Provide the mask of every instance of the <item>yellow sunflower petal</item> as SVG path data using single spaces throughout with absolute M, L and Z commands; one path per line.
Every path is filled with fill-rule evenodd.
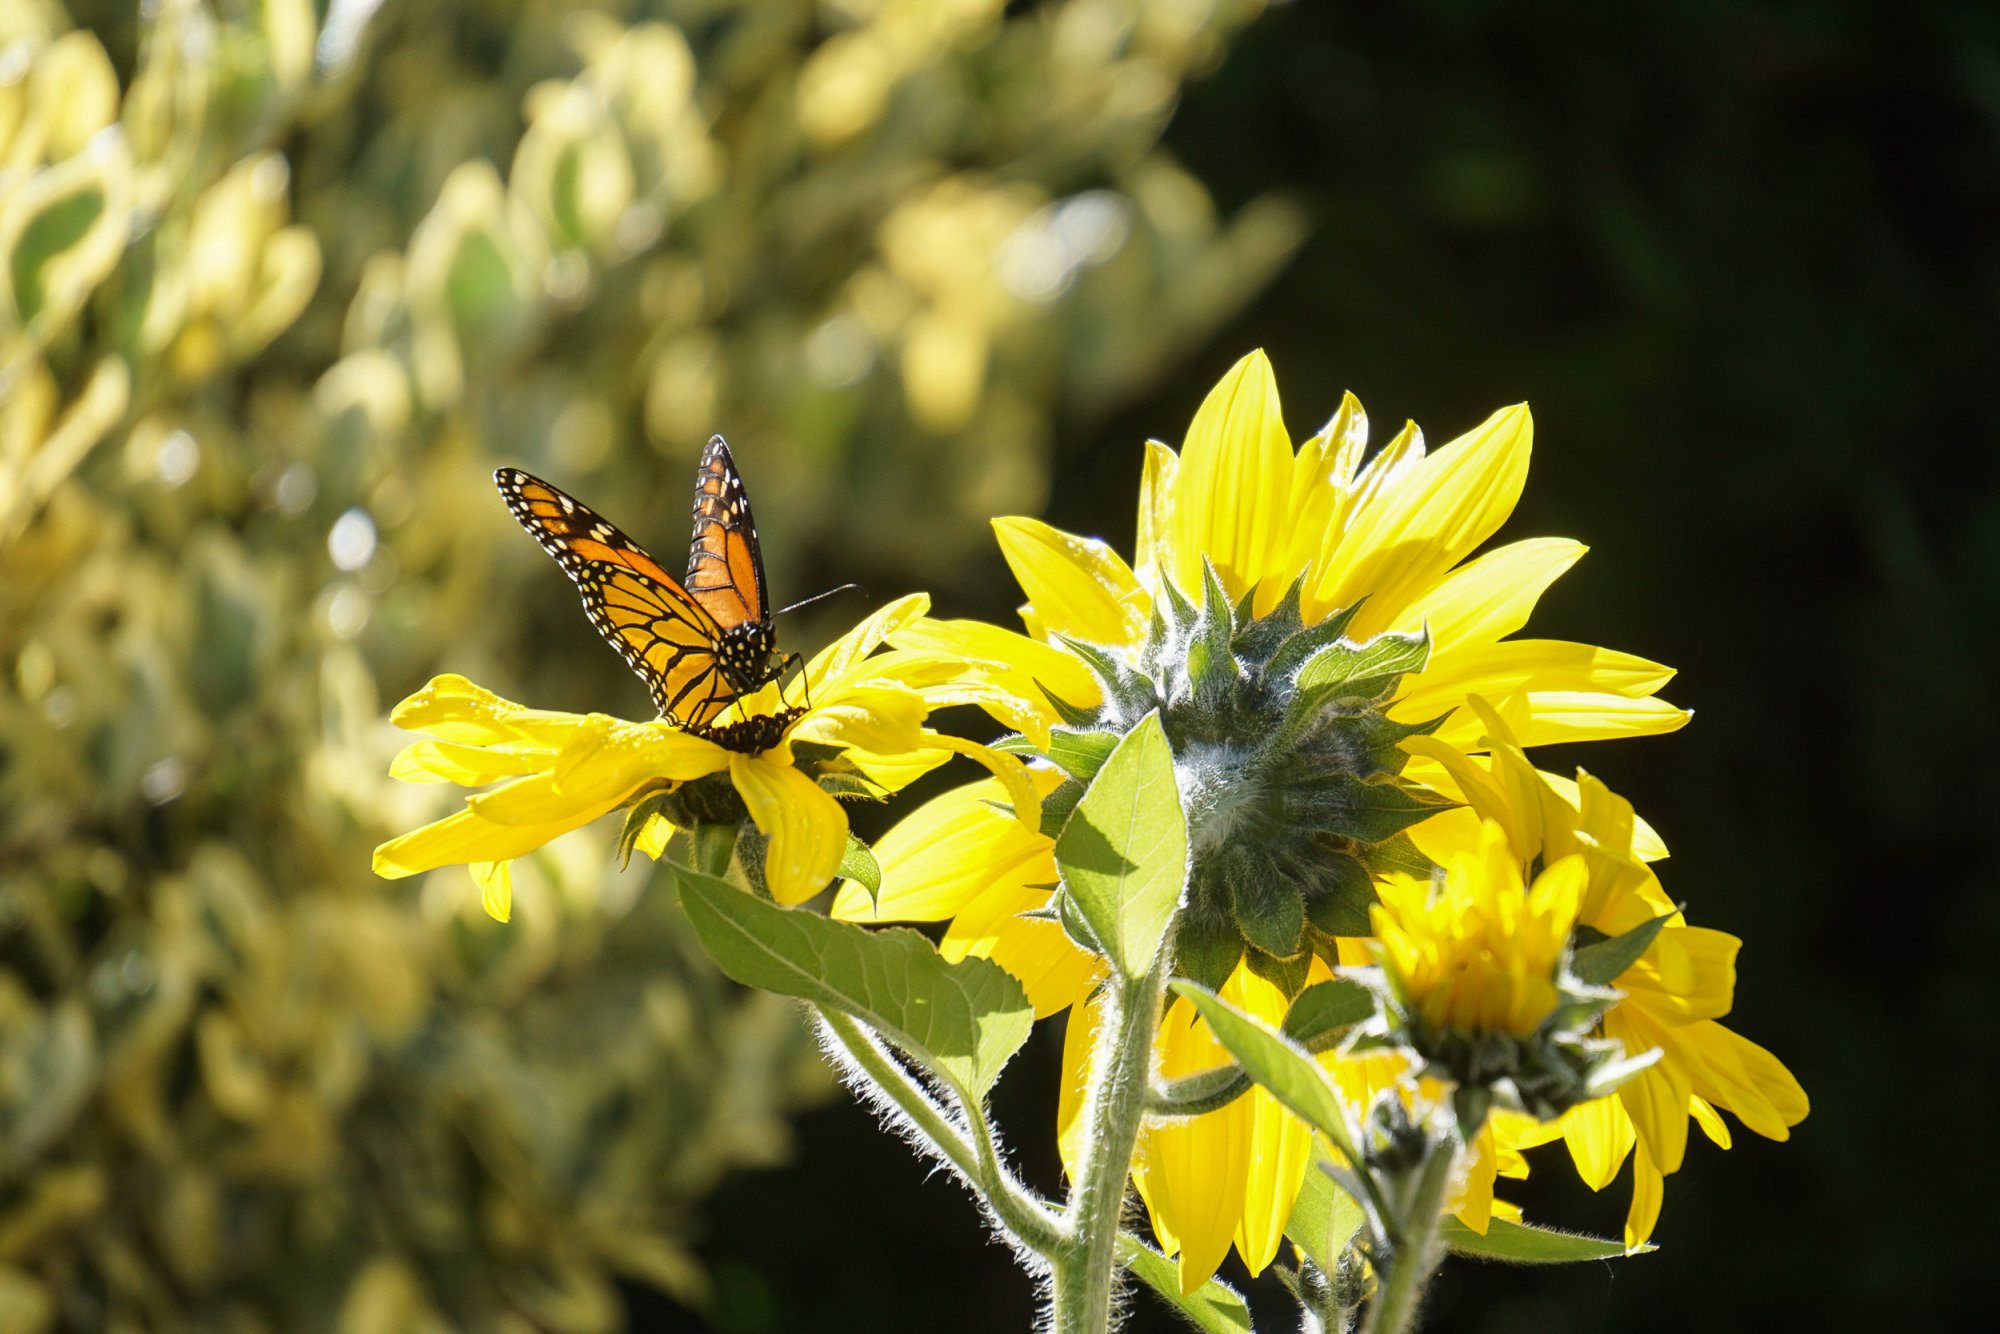
M 1057 1114 L 1058 1148 L 1067 1175 L 1072 1181 L 1077 1178 L 1085 1149 L 1083 1113 L 1088 1090 L 1088 1077 L 1101 1017 L 1097 1001 L 1087 998 L 1073 1007 L 1066 1018 Z
M 1662 1023 L 1679 1024 L 1723 1017 L 1732 1007 L 1740 938 L 1708 928 L 1672 926 L 1662 931 L 1647 952 L 1621 975 L 1616 984 L 1628 994 L 1628 1002 Z
M 1174 507 L 1175 580 L 1184 593 L 1199 601 L 1203 584 L 1203 557 L 1213 564 L 1229 596 L 1238 598 L 1274 570 L 1288 508 L 1292 451 L 1284 423 L 1275 378 L 1265 354 L 1257 350 L 1238 361 L 1207 396 L 1191 423 L 1181 452 Z
M 1103 541 L 1072 536 L 1035 519 L 1014 517 L 992 520 L 1002 553 L 1045 631 L 1094 644 L 1120 646 L 1142 641 L 1152 601 L 1124 560 Z
M 1616 1094 L 1632 1123 L 1639 1142 L 1645 1147 L 1649 1160 L 1664 1174 L 1680 1170 L 1687 1142 L 1688 1112 L 1691 1090 L 1688 1074 L 1671 1050 L 1661 1059 L 1622 1086 Z M 1630 1007 L 1621 1005 L 1604 1018 L 1605 1034 L 1620 1041 L 1628 1055 L 1635 1056 L 1663 1044 L 1664 1036 Z
M 882 875 L 880 897 L 872 902 L 864 887 L 850 882 L 840 887 L 830 914 L 839 919 L 868 922 L 941 920 L 953 916 L 990 884 L 1031 859 L 1039 859 L 1040 870 L 1030 878 L 1046 883 L 1056 880 L 1052 841 L 1028 830 L 995 805 L 1007 801 L 1006 789 L 992 779 L 957 787 L 923 804 L 898 822 L 872 849 Z M 1039 790 L 1054 790 L 1062 775 L 1051 769 L 1031 771 Z
M 929 611 L 929 598 L 923 594 L 910 594 L 886 605 L 858 624 L 845 635 L 816 654 L 806 666 L 804 676 L 814 694 L 830 694 L 837 690 L 843 676 L 882 644 Z
M 676 830 L 672 823 L 664 816 L 656 812 L 649 816 L 632 846 L 651 859 L 657 861 L 663 856 Z
M 1657 1223 L 1663 1202 L 1663 1174 L 1649 1159 L 1642 1142 L 1634 1155 L 1635 1163 L 1632 1200 L 1628 1212 L 1623 1239 L 1628 1254 L 1638 1250 L 1650 1237 Z
M 503 923 L 510 921 L 512 900 L 511 861 L 468 863 L 468 869 L 481 890 L 481 906 L 496 921 Z
M 1588 550 L 1583 544 L 1569 539 L 1547 538 L 1515 542 L 1482 555 L 1458 567 L 1410 603 L 1404 611 L 1401 628 L 1411 631 L 1427 623 L 1435 646 L 1441 648 L 1482 644 L 1500 640 L 1524 627 L 1541 594 Z
M 1134 559 L 1135 576 L 1144 587 L 1156 591 L 1161 570 L 1173 570 L 1172 545 L 1174 504 L 1179 458 L 1168 446 L 1156 440 L 1146 442 L 1141 484 Z
M 1255 1087 L 1243 1100 L 1248 1110 L 1244 1131 L 1247 1142 L 1248 1160 L 1240 1222 L 1232 1238 L 1252 1276 L 1262 1272 L 1277 1253 L 1311 1157 L 1312 1131 L 1263 1087 Z M 1288 1007 L 1283 991 L 1241 966 L 1223 986 L 1222 996 L 1275 1028 L 1281 1026 Z
M 1605 1096 L 1572 1108 L 1560 1118 L 1565 1141 L 1580 1177 L 1594 1190 L 1601 1190 L 1613 1180 L 1635 1141 L 1629 1118 L 1615 1097 Z
M 581 715 L 529 709 L 507 700 L 461 676 L 446 673 L 435 678 L 392 710 L 391 721 L 404 730 L 424 731 L 448 741 L 477 745 L 512 743 L 548 751 L 558 750 L 583 719 Z
M 985 767 L 1004 788 L 1014 817 L 1027 832 L 1038 833 L 1041 823 L 1041 791 L 1027 766 L 1018 758 L 981 744 L 934 732 L 926 732 L 926 738 L 931 745 L 971 759 Z
M 765 863 L 766 884 L 776 902 L 789 906 L 805 901 L 825 888 L 838 871 L 846 847 L 847 821 L 839 803 L 803 773 L 787 764 L 762 756 L 736 754 L 730 760 L 731 780 L 758 828 L 769 839 Z
M 1164 1229 L 1180 1243 L 1179 1274 L 1182 1293 L 1191 1293 L 1213 1276 L 1231 1246 L 1243 1210 L 1250 1153 L 1251 1114 L 1248 1099 L 1239 1099 L 1223 1108 L 1197 1117 L 1150 1125 L 1142 1137 L 1147 1202 L 1157 1230 Z M 1172 1079 L 1228 1064 L 1229 1058 L 1184 1000 L 1176 1000 L 1164 1018 L 1158 1044 L 1162 1077 Z
M 1293 463 L 1285 553 L 1273 588 L 1260 590 L 1257 614 L 1266 614 L 1286 590 L 1292 578 L 1317 560 L 1329 534 L 1337 532 L 1344 523 L 1351 482 L 1365 448 L 1368 425 L 1365 411 L 1352 393 L 1345 393 L 1336 414 L 1318 434 L 1301 447 Z
M 1705 1021 L 1682 1030 L 1680 1046 L 1689 1069 L 1693 1091 L 1700 1097 L 1735 1114 L 1751 1131 L 1778 1142 L 1789 1138 L 1789 1127 L 1803 1120 L 1810 1110 L 1807 1095 L 1786 1067 L 1767 1050 L 1718 1023 Z
M 1526 479 L 1533 425 L 1525 404 L 1498 411 L 1478 428 L 1425 458 L 1356 516 L 1328 560 L 1317 594 L 1319 602 L 1335 607 L 1349 606 L 1365 594 L 1369 599 L 1349 630 L 1357 638 L 1370 636 L 1397 624 L 1411 601 L 1494 532 L 1513 509 Z
M 399 878 L 446 865 L 509 860 L 539 848 L 556 837 L 587 824 L 616 807 L 616 800 L 570 810 L 564 817 L 544 823 L 497 824 L 465 809 L 378 846 L 373 857 L 373 871 L 384 878 Z
M 546 770 L 550 762 L 545 751 L 520 751 L 501 746 L 475 746 L 423 738 L 406 745 L 391 762 L 390 776 L 405 782 L 448 782 L 468 787 L 484 786 L 506 778 Z

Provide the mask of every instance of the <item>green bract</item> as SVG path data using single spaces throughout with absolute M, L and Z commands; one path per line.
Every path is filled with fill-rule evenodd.
M 1427 635 L 1388 633 L 1358 642 L 1345 637 L 1359 604 L 1309 627 L 1301 618 L 1296 584 L 1272 612 L 1255 617 L 1249 597 L 1232 606 L 1211 569 L 1199 609 L 1167 582 L 1136 661 L 1087 643 L 1065 640 L 1101 682 L 1104 702 L 1091 710 L 1054 700 L 1066 723 L 1053 729 L 1045 756 L 1070 777 L 1045 803 L 1044 831 L 1067 835 L 1065 824 L 1118 739 L 1155 713 L 1171 747 L 1190 847 L 1190 887 L 1172 936 L 1174 973 L 1217 989 L 1245 957 L 1254 971 L 1294 994 L 1304 987 L 1311 954 L 1337 964 L 1336 937 L 1367 935 L 1374 874 L 1430 867 L 1403 832 L 1449 804 L 1400 775 L 1407 758 L 1397 743 L 1436 726 L 1392 721 L 1385 711 L 1404 675 L 1422 670 L 1430 654 Z

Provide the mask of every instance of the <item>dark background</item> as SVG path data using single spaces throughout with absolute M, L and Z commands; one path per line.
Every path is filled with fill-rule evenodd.
M 1662 876 L 1696 921 L 1745 938 L 1733 1027 L 1779 1054 L 1812 1095 L 1813 1113 L 1782 1146 L 1743 1131 L 1727 1154 L 1696 1135 L 1685 1169 L 1669 1180 L 1656 1255 L 1553 1272 L 1451 1264 L 1433 1295 L 1431 1328 L 1488 1331 L 1760 1329 L 1776 1319 L 1843 1328 L 1970 1326 L 1992 1294 L 1982 1209 L 1997 1182 L 1987 1144 L 1999 900 L 1988 833 L 2000 527 L 1993 417 L 2000 282 L 2000 8 L 1978 5 L 1433 3 L 1285 6 L 1259 20 L 1179 111 L 1169 141 L 1225 208 L 1275 185 L 1295 190 L 1317 228 L 1287 272 L 1156 397 L 1115 420 L 1065 424 L 1049 520 L 1129 546 L 1140 440 L 1178 438 L 1206 387 L 1249 346 L 1268 348 L 1299 437 L 1354 389 L 1383 439 L 1411 415 L 1439 445 L 1502 404 L 1528 399 L 1539 427 L 1528 491 L 1502 537 L 1577 536 L 1593 553 L 1548 595 L 1529 632 L 1633 650 L 1681 668 L 1667 696 L 1698 715 L 1679 735 L 1540 755 L 1548 768 L 1585 764 L 1635 801 L 1675 850 Z M 978 1217 L 961 1190 L 841 1101 L 805 1119 L 795 1167 L 733 1178 L 712 1203 L 705 1253 L 721 1290 L 717 1328 L 735 1332 L 822 1327 L 830 1310 L 893 1311 L 877 1330 L 1027 1329 L 1033 1295 L 1003 1249 L 967 1247 Z M 1629 1194 L 1625 1178 L 1593 1199 L 1557 1148 L 1515 1194 L 1535 1220 L 1617 1235 Z M 1051 1031 L 1019 1057 L 1000 1101 L 1023 1144 L 1043 1137 L 1058 1043 Z M 940 588 L 942 612 L 1005 618 L 1010 598 Z M 635 1328 L 676 1328 L 689 1317 L 634 1295 Z M 1285 1299 L 1268 1276 L 1250 1289 L 1267 1322 L 1284 1327 Z M 1134 1331 L 1176 1327 L 1148 1295 L 1135 1294 Z M 1051 1163 L 1030 1159 L 1025 1170 L 1052 1187 Z

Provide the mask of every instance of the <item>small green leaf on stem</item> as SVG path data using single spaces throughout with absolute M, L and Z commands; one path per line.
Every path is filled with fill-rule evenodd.
M 982 1099 L 1031 1030 L 1033 1013 L 1019 981 L 999 966 L 977 957 L 949 964 L 923 935 L 907 929 L 876 931 L 765 903 L 723 882 L 677 865 L 676 878 L 683 907 L 707 951 L 733 980 L 845 1012 L 864 1022 L 949 1083 L 971 1105 Z
M 1141 978 L 1152 968 L 1186 884 L 1187 830 L 1174 771 L 1172 751 L 1157 714 L 1149 714 L 1123 738 L 1102 765 L 1055 843 L 1055 854 L 1067 896 L 1115 968 L 1126 978 Z
M 1442 1237 L 1453 1253 L 1479 1259 L 1521 1264 L 1549 1264 L 1618 1258 L 1627 1254 L 1621 1242 L 1492 1219 L 1483 1237 L 1455 1217 L 1445 1218 Z M 1655 1249 L 1649 1243 L 1636 1254 Z
M 1247 1307 L 1240 1295 L 1213 1278 L 1189 1295 L 1181 1295 L 1177 1264 L 1129 1234 L 1120 1234 L 1118 1255 L 1119 1263 L 1142 1281 L 1177 1312 L 1206 1334 L 1246 1334 L 1253 1329 Z

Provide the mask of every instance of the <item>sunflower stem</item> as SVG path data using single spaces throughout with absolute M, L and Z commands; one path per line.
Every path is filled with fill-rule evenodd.
M 1117 1274 L 1117 1246 L 1128 1180 L 1150 1088 L 1154 1041 L 1165 983 L 1165 951 L 1144 976 L 1107 986 L 1106 1014 L 1093 1057 L 1082 1130 L 1084 1156 L 1065 1216 L 1069 1244 L 1055 1259 L 1051 1278 L 1054 1334 L 1103 1334 L 1110 1329 Z
M 841 1012 L 813 1007 L 823 1029 L 843 1051 L 853 1073 L 865 1079 L 872 1089 L 895 1106 L 917 1131 L 924 1142 L 964 1180 L 986 1204 L 997 1221 L 1016 1242 L 1046 1258 L 1057 1253 L 1064 1241 L 1053 1213 L 1003 1167 L 984 1115 L 967 1115 L 970 1132 L 956 1123 L 949 1113 L 894 1060 L 863 1024 Z
M 1414 1328 L 1425 1286 L 1442 1258 L 1441 1237 L 1445 1206 L 1459 1151 L 1459 1141 L 1448 1110 L 1431 1114 L 1425 1152 L 1421 1164 L 1406 1178 L 1408 1185 L 1394 1192 L 1396 1215 L 1385 1221 L 1392 1234 L 1393 1252 L 1361 1330 L 1361 1334 L 1405 1334 Z

